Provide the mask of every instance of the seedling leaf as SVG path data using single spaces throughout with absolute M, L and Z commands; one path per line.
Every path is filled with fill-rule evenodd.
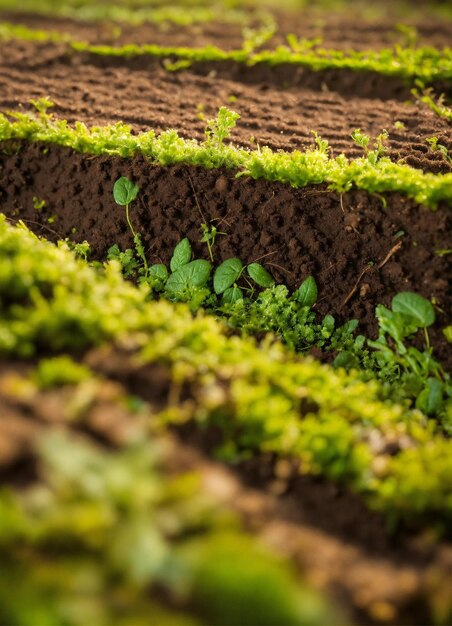
M 153 264 L 149 269 L 149 276 L 150 278 L 164 282 L 166 282 L 168 276 L 168 272 L 167 267 L 163 264 Z
M 243 293 L 241 289 L 237 286 L 233 286 L 226 289 L 223 294 L 223 302 L 229 304 L 233 304 L 237 301 L 243 299 Z
M 248 273 L 251 278 L 255 282 L 260 286 L 266 288 L 273 286 L 275 283 L 274 279 L 264 267 L 258 263 L 251 263 L 247 268 Z
M 239 258 L 232 258 L 223 262 L 215 271 L 213 282 L 215 293 L 219 294 L 223 293 L 237 281 L 243 269 L 243 265 Z
M 126 206 L 130 204 L 136 197 L 139 191 L 139 187 L 135 185 L 127 178 L 123 176 L 118 179 L 114 184 L 113 193 L 114 199 L 117 204 L 121 206 Z
M 318 294 L 318 290 L 317 285 L 315 280 L 312 276 L 308 276 L 302 283 L 299 288 L 295 293 L 295 296 L 298 302 L 302 305 L 310 308 L 314 305 L 317 300 Z
M 430 301 L 415 293 L 409 292 L 400 292 L 392 299 L 392 308 L 394 312 L 402 314 L 406 316 L 420 328 L 425 328 L 432 325 L 435 320 L 435 312 L 433 306 Z
M 174 295 L 181 295 L 188 289 L 192 287 L 204 287 L 208 281 L 211 270 L 211 263 L 205 260 L 199 259 L 184 265 L 172 274 L 170 276 L 166 284 L 166 289 Z
M 419 395 L 416 402 L 416 407 L 427 415 L 433 415 L 440 410 L 443 400 L 443 386 L 442 382 L 435 378 L 429 378 L 423 391 Z
M 189 263 L 192 255 L 192 250 L 191 245 L 188 239 L 184 238 L 177 244 L 174 250 L 170 263 L 171 272 L 175 272 L 183 266 Z

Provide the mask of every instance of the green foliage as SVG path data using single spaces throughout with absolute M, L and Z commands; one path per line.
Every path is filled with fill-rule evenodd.
M 421 82 L 421 92 L 416 88 L 411 91 L 417 101 L 427 106 L 437 115 L 451 122 L 452 122 L 452 109 L 444 104 L 445 96 L 442 94 L 436 98 L 432 88 L 424 88 Z
M 247 20 L 257 19 L 261 15 L 242 10 L 238 7 L 229 7 L 217 2 L 214 6 L 203 5 L 203 3 L 190 3 L 189 7 L 176 4 L 143 3 L 139 6 L 135 3 L 115 1 L 114 3 L 80 0 L 66 0 L 62 3 L 54 0 L 23 0 L 18 7 L 16 0 L 0 0 L 0 9 L 23 13 L 32 13 L 46 16 L 67 18 L 83 22 L 106 21 L 137 26 L 146 23 L 151 23 L 164 27 L 170 24 L 187 27 L 191 25 L 208 23 L 215 20 L 219 20 L 223 23 L 232 24 L 240 24 Z M 115 32 L 121 33 L 118 26 Z
M 225 140 L 230 138 L 232 129 L 236 126 L 236 121 L 241 116 L 223 106 L 219 109 L 217 118 L 207 122 L 205 133 L 206 137 L 206 143 L 211 146 L 221 149 Z
M 137 196 L 139 192 L 139 187 L 133 184 L 130 180 L 123 176 L 118 179 L 114 184 L 113 193 L 114 199 L 117 204 L 121 206 L 126 206 L 133 202 Z
M 378 50 L 366 50 L 362 51 L 327 49 L 319 46 L 317 41 L 301 40 L 297 44 L 295 36 L 290 38 L 290 46 L 281 46 L 271 50 L 255 51 L 256 45 L 261 45 L 273 26 L 264 27 L 257 36 L 245 41 L 241 49 L 226 51 L 211 45 L 204 48 L 186 48 L 162 46 L 151 44 L 140 45 L 128 44 L 121 46 L 97 45 L 75 40 L 68 34 L 34 29 L 21 25 L 2 23 L 0 27 L 0 37 L 6 40 L 16 39 L 64 43 L 76 51 L 103 56 L 121 57 L 148 56 L 160 58 L 173 58 L 177 61 L 198 62 L 232 61 L 249 65 L 266 63 L 272 66 L 287 64 L 308 68 L 313 71 L 329 69 L 345 69 L 356 71 L 375 72 L 390 76 L 398 76 L 412 82 L 419 81 L 425 86 L 436 81 L 449 80 L 452 76 L 452 51 L 449 47 L 441 50 L 430 47 L 397 46 Z
M 190 262 L 180 267 L 170 275 L 166 283 L 165 288 L 166 292 L 170 299 L 174 299 L 184 301 L 189 301 L 193 294 L 199 293 L 195 289 L 205 287 L 209 279 L 211 271 L 211 263 L 205 260 L 199 259 Z
M 108 258 L 111 260 L 115 259 L 120 262 L 126 276 L 131 277 L 138 271 L 146 281 L 148 275 L 148 266 L 146 256 L 140 233 L 136 233 L 131 222 L 129 212 L 129 206 L 136 198 L 139 192 L 139 187 L 135 185 L 127 177 L 120 177 L 115 183 L 113 189 L 113 196 L 116 203 L 121 206 L 125 206 L 126 220 L 133 237 L 136 255 L 139 260 L 136 259 L 133 251 L 129 249 L 122 253 L 116 245 L 108 250 Z
M 214 274 L 213 285 L 215 293 L 219 295 L 224 293 L 236 283 L 242 274 L 243 268 L 243 264 L 239 258 L 230 258 L 219 265 Z M 236 299 L 236 295 L 231 294 L 231 298 Z
M 327 184 L 330 189 L 342 193 L 356 187 L 372 193 L 399 192 L 421 204 L 425 204 L 434 208 L 440 203 L 452 203 L 452 174 L 432 174 L 398 163 L 393 163 L 387 156 L 381 156 L 384 134 L 375 143 L 374 148 L 363 158 L 349 160 L 343 155 L 331 159 L 323 142 L 313 150 L 288 152 L 275 152 L 267 147 L 252 151 L 230 145 L 181 139 L 175 130 L 166 131 L 157 136 L 152 131 L 136 135 L 132 133 L 131 127 L 120 123 L 111 126 L 87 128 L 83 123 L 77 123 L 73 128 L 65 120 L 59 120 L 47 115 L 45 120 L 30 113 L 9 113 L 14 121 L 0 114 L 0 141 L 6 141 L 11 139 L 51 143 L 71 148 L 80 152 L 96 155 L 117 155 L 125 158 L 140 154 L 161 165 L 181 163 L 209 168 L 226 167 L 253 178 L 287 183 L 295 187 L 303 187 L 307 185 Z
M 308 276 L 302 283 L 298 289 L 294 294 L 295 299 L 299 302 L 301 306 L 312 307 L 316 303 L 318 295 L 318 290 L 317 285 L 315 280 L 312 276 Z
M 126 278 L 142 272 L 140 281 L 150 287 L 152 297 L 162 293 L 169 300 L 187 302 L 194 312 L 202 306 L 207 310 L 226 319 L 230 326 L 252 334 L 274 332 L 292 349 L 300 351 L 315 347 L 338 352 L 334 362 L 335 366 L 347 369 L 358 369 L 365 380 L 374 378 L 386 382 L 388 398 L 394 393 L 400 401 L 407 400 L 428 415 L 438 417 L 445 431 L 449 429 L 452 389 L 450 379 L 433 356 L 427 330 L 435 321 L 435 312 L 431 303 L 419 295 L 411 292 L 401 292 L 393 298 L 391 311 L 379 304 L 376 310 L 380 331 L 379 340 L 366 342 L 363 336 L 354 337 L 357 321 L 353 320 L 336 330 L 333 316 L 327 315 L 320 324 L 311 310 L 317 300 L 318 290 L 314 277 L 308 276 L 291 296 L 284 286 L 274 287 L 274 278 L 257 262 L 244 266 L 239 258 L 227 259 L 214 270 L 213 285 L 210 281 L 212 264 L 203 260 L 190 261 L 193 250 L 188 239 L 184 237 L 175 248 L 170 264 L 171 275 L 163 264 L 158 264 L 150 275 L 147 266 L 140 267 L 139 257 L 135 258 L 131 250 L 121 253 L 117 247 L 110 248 L 110 257 L 120 260 Z M 406 346 L 404 340 L 422 328 L 425 334 L 426 348 L 423 353 L 413 346 Z M 255 297 L 253 287 L 237 284 L 245 271 L 254 283 L 266 290 Z M 389 345 L 385 333 L 396 343 L 396 351 Z M 369 142 L 358 135 L 359 141 L 366 146 Z M 432 381 L 432 376 L 437 376 L 438 383 Z M 250 294 L 244 298 L 244 290 Z M 368 347 L 373 348 L 374 352 L 369 352 Z
M 411 320 L 414 320 L 418 328 L 426 328 L 432 325 L 435 320 L 435 312 L 433 306 L 430 301 L 417 294 L 409 292 L 400 292 L 392 299 L 392 310 L 397 313 Z
M 437 151 L 441 153 L 447 162 L 452 163 L 452 157 L 447 148 L 443 145 L 439 143 L 438 138 L 435 136 L 433 137 L 425 139 L 430 146 L 432 150 Z
M 243 532 L 238 521 L 219 506 L 214 497 L 200 491 L 200 481 L 184 473 L 176 478 L 163 475 L 156 467 L 166 455 L 163 444 L 155 438 L 150 443 L 145 430 L 141 429 L 141 443 L 110 451 L 72 433 L 49 433 L 37 442 L 35 454 L 40 480 L 21 492 L 3 487 L 0 493 L 0 622 L 7 624 L 65 624 L 69 626 L 121 623 L 197 626 L 221 623 L 225 599 L 232 607 L 229 624 L 240 626 L 240 615 L 250 616 L 249 626 L 261 624 L 260 619 L 269 614 L 275 623 L 320 625 L 335 619 L 318 595 L 297 579 L 288 564 L 269 553 Z M 161 602 L 161 593 L 176 602 Z M 245 563 L 239 572 L 235 566 L 239 559 Z
M 363 148 L 365 152 L 367 160 L 373 165 L 376 165 L 383 155 L 386 149 L 384 145 L 389 136 L 386 130 L 383 130 L 376 138 L 373 145 L 373 150 L 369 149 L 370 138 L 367 134 L 362 133 L 360 129 L 356 129 L 350 134 L 355 143 Z
M 268 288 L 274 285 L 275 283 L 274 279 L 264 267 L 258 263 L 254 262 L 247 266 L 247 271 L 250 277 L 255 283 L 261 287 Z
M 191 245 L 188 239 L 184 237 L 177 245 L 174 250 L 170 263 L 171 272 L 175 272 L 190 261 L 192 257 L 192 250 Z
M 87 261 L 92 252 L 90 244 L 86 241 L 79 243 L 75 243 L 70 240 L 66 237 L 65 243 L 74 253 L 78 257 Z M 119 248 L 118 251 L 119 253 Z
M 69 356 L 64 355 L 62 356 L 40 360 L 34 374 L 34 379 L 40 389 L 47 389 L 64 385 L 69 385 L 76 384 L 84 380 L 89 379 L 92 375 L 88 368 L 76 362 Z
M 262 451 L 299 458 L 303 471 L 316 473 L 347 483 L 373 506 L 389 513 L 391 518 L 442 528 L 451 515 L 450 478 L 452 471 L 452 441 L 445 440 L 435 423 L 419 410 L 408 410 L 405 404 L 388 397 L 383 386 L 374 380 L 361 380 L 358 373 L 335 370 L 310 359 L 299 358 L 278 343 L 269 341 L 259 346 L 251 338 L 234 336 L 211 316 L 200 314 L 194 317 L 187 307 L 163 301 L 148 302 L 149 290 L 123 281 L 116 261 L 102 269 L 91 267 L 71 253 L 63 243 L 58 247 L 38 239 L 23 227 L 12 228 L 3 217 L 0 221 L 0 304 L 2 312 L 0 331 L 0 354 L 29 357 L 43 349 L 56 353 L 95 345 L 108 340 L 124 341 L 136 347 L 144 363 L 165 363 L 173 373 L 175 389 L 189 383 L 194 398 L 189 404 L 169 406 L 160 419 L 168 422 L 188 420 L 214 425 L 224 437 L 224 454 L 233 459 Z M 264 315 L 272 316 L 274 324 L 284 325 L 284 317 L 297 320 L 300 333 L 313 331 L 302 320 L 312 312 L 293 299 L 287 307 L 287 290 L 280 285 L 263 291 L 256 300 L 248 300 L 244 305 L 254 312 L 253 324 L 265 324 Z M 318 329 L 325 342 L 332 341 L 335 334 L 334 320 L 328 315 Z M 353 339 L 353 323 L 340 328 L 342 339 L 359 347 L 359 338 Z M 402 322 L 412 328 L 425 322 L 425 317 L 418 311 Z M 240 300 L 232 304 L 234 315 L 239 316 L 244 302 Z M 134 481 L 145 475 L 139 468 L 133 470 Z M 427 404 L 434 401 L 435 385 L 427 384 L 432 395 Z M 408 474 L 405 462 L 416 469 L 416 475 Z M 121 492 L 125 498 L 132 497 L 126 487 Z M 391 442 L 391 452 L 387 451 L 386 442 Z M 382 444 L 375 448 L 376 437 Z M 420 471 L 428 463 L 428 472 Z M 104 476 L 113 476 L 109 469 Z

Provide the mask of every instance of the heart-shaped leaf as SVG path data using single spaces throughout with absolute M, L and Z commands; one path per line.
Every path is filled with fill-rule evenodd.
M 191 245 L 188 239 L 184 238 L 177 244 L 174 250 L 170 263 L 171 272 L 175 272 L 183 266 L 189 263 L 192 255 L 192 250 Z
M 432 325 L 435 320 L 435 311 L 433 306 L 429 300 L 413 292 L 400 292 L 392 299 L 392 310 L 397 313 L 400 313 L 406 316 L 420 328 L 425 328 Z
M 243 265 L 239 258 L 232 258 L 225 261 L 216 269 L 213 281 L 214 289 L 217 294 L 220 294 L 224 292 L 236 282 L 242 271 Z
M 128 178 L 124 177 L 120 177 L 114 184 L 113 193 L 114 199 L 117 204 L 121 206 L 125 206 L 130 204 L 136 197 L 140 189 L 138 186 L 133 184 Z
M 211 268 L 210 262 L 201 259 L 199 260 L 195 260 L 181 267 L 175 272 L 171 274 L 166 283 L 166 289 L 174 295 L 182 294 L 183 292 L 191 287 L 204 287 L 209 279 Z
M 243 299 L 243 293 L 241 289 L 237 286 L 233 286 L 226 289 L 223 294 L 223 302 L 226 304 L 233 304 L 239 300 Z
M 157 280 L 164 282 L 167 280 L 168 276 L 168 271 L 167 267 L 163 264 L 153 264 L 149 269 L 149 276 L 154 279 Z

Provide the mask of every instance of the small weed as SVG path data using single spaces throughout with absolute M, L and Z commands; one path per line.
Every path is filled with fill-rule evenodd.
M 148 265 L 140 233 L 136 233 L 130 219 L 129 210 L 130 205 L 136 198 L 139 192 L 139 187 L 135 185 L 126 177 L 121 177 L 114 183 L 113 193 L 114 199 L 117 204 L 125 207 L 126 216 L 126 220 L 133 237 L 136 254 L 139 260 L 136 259 L 133 251 L 129 249 L 122 253 L 117 245 L 111 247 L 108 252 L 108 258 L 119 260 L 126 276 L 134 276 L 138 270 L 145 280 L 148 275 Z
M 205 133 L 206 137 L 206 143 L 218 149 L 222 147 L 225 139 L 227 139 L 231 136 L 231 132 L 240 116 L 235 112 L 230 110 L 224 106 L 219 109 L 217 118 L 208 121 L 206 127 Z
M 444 145 L 440 144 L 438 139 L 435 135 L 434 137 L 427 138 L 426 141 L 430 146 L 433 151 L 435 151 L 439 152 L 443 155 L 444 159 L 448 161 L 450 163 L 452 163 L 452 158 L 448 150 Z
M 213 247 L 215 244 L 216 238 L 220 235 L 225 236 L 227 233 L 218 231 L 217 227 L 211 224 L 202 223 L 201 225 L 202 237 L 200 241 L 202 243 L 206 243 L 208 248 L 209 255 L 212 262 L 214 261 L 213 252 Z
M 34 196 L 32 200 L 34 209 L 39 212 L 40 211 L 46 206 L 46 201 L 43 199 L 39 199 L 38 197 Z

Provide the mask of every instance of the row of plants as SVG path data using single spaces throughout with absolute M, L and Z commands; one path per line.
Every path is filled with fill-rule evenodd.
M 274 151 L 267 147 L 250 150 L 233 145 L 230 141 L 231 132 L 239 118 L 238 114 L 224 107 L 220 107 L 217 118 L 207 122 L 204 142 L 181 138 L 174 128 L 157 134 L 152 131 L 135 134 L 130 126 L 119 122 L 113 125 L 90 128 L 79 122 L 72 126 L 65 120 L 55 118 L 46 111 L 53 104 L 45 98 L 33 102 L 39 113 L 20 113 L 12 111 L 6 115 L 0 114 L 0 141 L 17 140 L 49 143 L 70 148 L 82 153 L 131 157 L 140 154 L 161 165 L 183 164 L 213 168 L 225 167 L 237 171 L 237 176 L 244 175 L 254 178 L 289 184 L 294 187 L 325 184 L 332 190 L 342 193 L 356 187 L 371 193 L 399 192 L 419 203 L 435 208 L 440 203 L 450 203 L 452 199 L 452 174 L 438 174 L 426 173 L 402 163 L 396 163 L 386 156 L 384 143 L 388 133 L 381 133 L 372 146 L 371 139 L 358 130 L 353 133 L 352 138 L 363 147 L 364 157 L 351 160 L 342 154 L 335 158 L 330 158 L 328 142 L 315 135 L 315 148 L 302 152 L 297 150 L 292 152 Z
M 79 407 L 77 418 L 68 408 L 64 416 L 60 412 L 58 428 L 48 425 L 34 441 L 33 454 L 37 478 L 24 488 L 11 487 L 3 482 L 0 492 L 0 621 L 4 624 L 31 625 L 137 624 L 142 623 L 189 626 L 206 624 L 257 625 L 287 624 L 298 626 L 337 622 L 324 602 L 299 579 L 287 562 L 277 558 L 244 532 L 238 519 L 204 488 L 200 478 L 193 473 L 167 475 L 162 467 L 174 452 L 160 435 L 149 432 L 145 408 L 137 414 L 129 413 L 128 420 L 136 422 L 133 439 L 119 450 L 100 445 L 82 433 L 88 397 L 101 392 L 104 381 L 90 377 L 90 372 L 67 359 L 57 358 L 41 361 L 34 379 L 54 393 L 62 383 L 67 405 L 76 404 L 76 398 L 85 397 L 84 408 Z M 27 380 L 17 379 L 9 389 L 9 396 L 20 395 L 19 380 L 26 386 L 28 395 L 38 393 Z M 128 398 L 119 396 L 116 401 L 126 403 Z
M 0 223 L 0 301 L 2 309 L 2 325 L 0 329 L 0 353 L 26 357 L 45 351 L 64 352 L 78 350 L 112 340 L 137 352 L 142 363 L 165 363 L 172 371 L 173 388 L 170 396 L 173 400 L 159 418 L 166 423 L 196 422 L 199 428 L 214 426 L 222 433 L 223 443 L 218 453 L 231 462 L 263 452 L 297 459 L 303 472 L 318 474 L 346 484 L 364 497 L 369 506 L 383 511 L 392 525 L 402 522 L 445 530 L 452 510 L 452 442 L 443 436 L 437 424 L 423 413 L 389 400 L 378 382 L 361 380 L 357 372 L 335 369 L 308 358 L 300 358 L 269 337 L 259 346 L 251 337 L 232 335 L 224 325 L 201 311 L 194 316 L 187 305 L 165 301 L 148 302 L 149 289 L 145 285 L 135 286 L 122 278 L 119 263 L 113 261 L 104 266 L 92 267 L 69 251 L 63 243 L 57 246 L 37 238 L 24 227 L 13 228 L 3 218 Z M 409 317 L 406 301 L 403 310 L 393 305 L 393 313 L 401 315 L 405 324 L 411 324 L 417 315 Z M 192 397 L 187 401 L 179 399 L 178 391 L 188 386 Z
M 17 11 L 23 14 L 36 14 L 44 16 L 66 18 L 88 22 L 107 21 L 137 26 L 146 23 L 161 25 L 173 24 L 186 27 L 196 24 L 203 24 L 215 21 L 223 23 L 242 24 L 247 22 L 251 16 L 239 8 L 229 8 L 218 3 L 215 7 L 201 4 L 193 5 L 188 11 L 186 7 L 179 5 L 144 5 L 133 7 L 121 3 L 109 4 L 101 2 L 55 2 L 51 0 L 25 0 L 18 6 L 16 0 L 0 0 L 0 10 L 7 11 Z
M 452 432 L 452 387 L 449 375 L 434 357 L 427 329 L 435 323 L 435 310 L 431 302 L 416 294 L 408 292 L 398 294 L 393 298 L 391 310 L 379 304 L 376 309 L 380 333 L 377 341 L 370 341 L 355 332 L 359 324 L 358 320 L 351 320 L 339 327 L 331 314 L 319 321 L 313 309 L 318 297 L 318 289 L 314 276 L 305 277 L 299 288 L 291 294 L 285 285 L 277 285 L 269 272 L 258 262 L 244 263 L 238 258 L 229 258 L 219 264 L 215 263 L 214 248 L 217 237 L 223 236 L 213 224 L 201 223 L 201 242 L 206 243 L 209 259 L 194 259 L 190 241 L 185 237 L 176 246 L 169 265 L 148 262 L 140 234 L 135 231 L 129 209 L 139 193 L 139 187 L 125 177 L 120 177 L 113 186 L 113 196 L 118 205 L 125 207 L 126 220 L 133 237 L 134 247 L 121 251 L 116 243 L 108 250 L 108 258 L 119 261 L 124 277 L 132 279 L 149 289 L 148 299 L 165 298 L 170 301 L 186 302 L 194 312 L 201 308 L 227 321 L 228 326 L 247 334 L 273 333 L 294 351 L 305 352 L 314 347 L 336 353 L 334 365 L 358 371 L 364 380 L 379 379 L 389 399 L 414 404 L 429 416 L 436 417 L 446 431 Z M 89 244 L 70 244 L 75 253 L 87 260 L 90 253 Z M 424 341 L 423 349 L 415 348 L 412 340 L 422 332 Z M 452 326 L 445 329 L 446 340 L 451 340 L 450 333 Z
M 259 50 L 259 48 L 274 32 L 271 25 L 252 33 L 245 39 L 241 49 L 226 51 L 214 46 L 199 48 L 164 46 L 153 44 L 130 44 L 117 46 L 105 45 L 96 45 L 75 39 L 67 33 L 34 29 L 24 25 L 1 22 L 0 27 L 0 38 L 7 40 L 16 39 L 41 42 L 65 43 L 73 50 L 97 55 L 129 58 L 143 55 L 164 59 L 169 58 L 182 63 L 176 66 L 184 69 L 194 62 L 223 62 L 228 61 L 245 64 L 251 66 L 262 63 L 274 66 L 286 64 L 308 68 L 313 71 L 333 69 L 374 72 L 389 76 L 397 76 L 412 82 L 421 83 L 425 86 L 438 81 L 446 81 L 452 79 L 452 49 L 446 48 L 441 50 L 431 47 L 396 46 L 379 50 L 368 50 L 364 51 L 327 49 L 320 46 L 316 40 L 308 40 L 292 35 L 287 36 L 288 45 L 271 50 Z

